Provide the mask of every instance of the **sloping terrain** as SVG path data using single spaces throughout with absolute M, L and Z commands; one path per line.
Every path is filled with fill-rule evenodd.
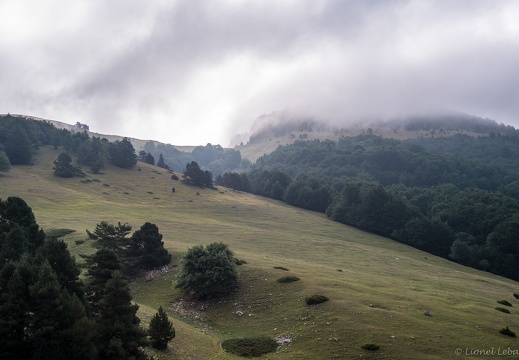
M 457 350 L 466 356 L 482 350 L 495 351 L 494 358 L 502 358 L 497 351 L 519 350 L 519 340 L 500 334 L 499 330 L 507 326 L 513 331 L 519 331 L 519 303 L 512 295 L 519 290 L 518 283 L 441 259 L 387 239 L 330 221 L 323 215 L 291 207 L 279 202 L 222 188 L 215 190 L 190 187 L 171 179 L 171 174 L 160 168 L 140 163 L 134 169 L 125 170 L 109 166 L 100 174 L 87 174 L 86 178 L 61 179 L 53 175 L 53 162 L 61 151 L 44 146 L 36 155 L 33 166 L 17 166 L 0 176 L 0 198 L 19 195 L 31 206 L 39 224 L 45 230 L 64 228 L 77 230 L 66 238 L 70 249 L 81 263 L 81 255 L 93 252 L 84 232 L 102 221 L 130 223 L 136 231 L 146 220 L 156 224 L 164 236 L 165 245 L 175 258 L 172 266 L 149 281 L 137 278 L 132 285 L 134 299 L 140 306 L 140 316 L 145 324 L 161 304 L 167 310 L 178 333 L 166 352 L 156 354 L 161 359 L 237 359 L 221 350 L 219 343 L 228 338 L 263 335 L 291 339 L 275 353 L 263 356 L 270 359 L 344 359 L 359 358 L 404 359 L 455 359 Z M 183 298 L 173 286 L 181 254 L 189 247 L 216 241 L 226 242 L 239 258 L 248 262 L 240 267 L 241 281 L 237 292 L 217 301 L 194 304 Z M 316 293 L 327 295 L 331 300 L 318 306 L 308 307 L 304 298 Z M 514 304 L 508 315 L 495 310 L 498 300 L 507 300 Z M 275 281 L 283 275 L 295 275 L 302 279 L 285 285 Z M 369 342 L 381 346 L 378 351 L 370 352 L 360 347 Z M 424 310 L 429 310 L 432 316 L 424 316 Z M 273 267 L 285 267 L 287 271 Z

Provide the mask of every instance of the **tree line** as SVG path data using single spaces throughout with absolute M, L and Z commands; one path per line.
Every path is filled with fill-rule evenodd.
M 217 184 L 283 201 L 291 205 L 325 213 L 333 220 L 388 237 L 442 257 L 451 259 L 466 265 L 519 280 L 519 219 L 516 214 L 519 209 L 519 189 L 518 176 L 519 164 L 511 166 L 509 155 L 519 152 L 519 143 L 508 135 L 492 134 L 469 140 L 472 148 L 486 148 L 500 141 L 502 150 L 503 137 L 507 137 L 505 144 L 509 151 L 498 150 L 493 160 L 464 155 L 463 145 L 468 141 L 463 135 L 439 139 L 438 148 L 460 148 L 449 153 L 434 150 L 431 145 L 421 146 L 418 140 L 400 141 L 366 134 L 355 137 L 343 138 L 338 141 L 298 141 L 291 145 L 281 146 L 271 154 L 262 156 L 249 172 L 230 172 L 216 178 Z
M 162 167 L 178 172 L 183 172 L 186 164 L 195 162 L 204 170 L 209 171 L 216 176 L 237 169 L 246 169 L 251 166 L 251 162 L 247 159 L 243 159 L 239 150 L 226 148 L 219 145 L 213 145 L 209 143 L 204 146 L 197 146 L 190 152 L 180 151 L 175 146 L 168 144 L 156 143 L 152 141 L 148 141 L 139 155 L 143 161 L 155 165 Z

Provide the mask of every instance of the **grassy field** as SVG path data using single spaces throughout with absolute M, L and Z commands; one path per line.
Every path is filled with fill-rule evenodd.
M 154 353 L 159 359 L 239 359 L 220 349 L 220 341 L 231 338 L 266 335 L 272 338 L 282 336 L 292 340 L 275 351 L 262 357 L 266 359 L 428 359 L 503 358 L 502 351 L 519 350 L 519 340 L 498 333 L 505 326 L 519 333 L 519 302 L 511 296 L 519 290 L 518 283 L 486 273 L 467 268 L 381 237 L 330 221 L 324 215 L 299 209 L 268 199 L 221 188 L 214 190 L 189 187 L 171 179 L 171 174 L 159 168 L 140 163 L 135 169 L 125 170 L 109 166 L 99 175 L 90 174 L 85 178 L 61 179 L 53 176 L 52 166 L 61 151 L 44 148 L 37 153 L 33 166 L 18 166 L 0 177 L 0 198 L 19 195 L 32 207 L 38 222 L 46 231 L 63 228 L 76 230 L 65 238 L 80 263 L 82 254 L 93 253 L 84 229 L 93 230 L 99 221 L 128 222 L 136 230 L 146 221 L 156 223 L 175 259 L 169 269 L 152 280 L 136 279 L 132 284 L 133 299 L 140 305 L 140 315 L 145 325 L 161 304 L 168 311 L 177 333 L 167 351 Z M 233 294 L 213 302 L 191 303 L 174 286 L 180 257 L 189 247 L 215 241 L 227 242 L 237 258 L 248 261 L 240 267 L 240 288 Z M 305 305 L 305 298 L 316 293 L 326 295 L 331 301 L 312 307 Z M 506 299 L 514 304 L 509 315 L 496 310 L 497 301 Z M 299 276 L 301 281 L 282 284 L 275 280 L 286 275 Z M 373 342 L 381 347 L 377 352 L 363 350 L 360 346 Z M 494 356 L 477 356 L 482 350 L 493 350 Z M 455 354 L 456 349 L 462 349 L 461 357 Z M 423 316 L 427 308 L 432 316 Z M 287 271 L 273 267 L 285 267 Z

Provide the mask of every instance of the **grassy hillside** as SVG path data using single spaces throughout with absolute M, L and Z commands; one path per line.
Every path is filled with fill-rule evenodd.
M 263 356 L 269 359 L 349 359 L 353 358 L 412 359 L 454 359 L 456 348 L 466 352 L 494 349 L 496 355 L 498 350 L 519 350 L 519 340 L 498 333 L 505 326 L 519 333 L 519 302 L 511 295 L 519 290 L 519 283 L 458 265 L 395 242 L 330 221 L 323 215 L 291 207 L 279 202 L 222 188 L 215 190 L 192 188 L 171 179 L 171 174 L 159 168 L 140 163 L 130 171 L 107 166 L 103 174 L 90 174 L 85 178 L 63 179 L 54 177 L 52 166 L 60 151 L 44 147 L 35 157 L 34 166 L 19 166 L 0 176 L 0 197 L 21 196 L 32 207 L 38 223 L 46 230 L 65 228 L 77 230 L 66 238 L 70 249 L 78 258 L 93 251 L 86 237 L 85 229 L 93 230 L 100 221 L 129 222 L 136 231 L 145 221 L 156 223 L 163 235 L 166 247 L 175 255 L 173 266 L 149 282 L 138 278 L 132 285 L 134 299 L 140 306 L 140 316 L 146 324 L 161 304 L 167 310 L 178 333 L 167 351 L 156 355 L 164 359 L 238 359 L 219 348 L 220 341 L 230 338 L 261 335 L 287 337 L 292 341 L 280 347 L 277 352 Z M 247 264 L 240 266 L 241 286 L 236 293 L 218 301 L 194 304 L 182 298 L 172 285 L 178 270 L 178 259 L 186 249 L 196 244 L 205 244 L 220 240 L 228 244 L 238 258 L 246 260 Z M 314 293 L 326 295 L 331 301 L 309 308 L 303 300 Z M 497 301 L 505 299 L 513 303 L 510 315 L 496 311 Z M 283 275 L 294 275 L 302 278 L 298 282 L 282 284 L 275 281 Z M 373 353 L 360 348 L 367 343 L 379 344 L 381 349 Z M 424 316 L 424 309 L 429 309 L 432 316 Z M 236 316 L 239 309 L 244 316 Z M 281 266 L 289 270 L 274 269 Z

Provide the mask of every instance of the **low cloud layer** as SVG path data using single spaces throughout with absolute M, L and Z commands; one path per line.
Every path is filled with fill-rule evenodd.
M 96 0 L 81 1 L 47 0 L 40 2 L 25 0 L 3 0 L 0 8 L 0 113 L 19 113 L 74 123 L 78 121 L 89 125 L 93 131 L 161 141 L 178 145 L 216 143 L 227 145 L 231 135 L 248 130 L 257 116 L 279 110 L 288 110 L 341 123 L 371 116 L 383 117 L 432 110 L 456 110 L 519 126 L 519 3 L 515 1 L 479 1 L 475 0 L 441 1 L 251 0 L 178 1 Z

